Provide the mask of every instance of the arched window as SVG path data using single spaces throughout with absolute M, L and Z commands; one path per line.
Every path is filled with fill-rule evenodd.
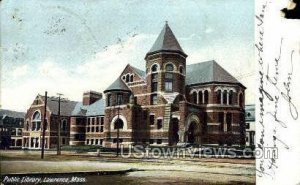
M 39 111 L 37 111 L 33 114 L 32 121 L 32 126 L 31 130 L 34 131 L 40 130 L 41 128 L 41 115 Z
M 126 79 L 126 76 L 124 75 L 123 74 L 122 78 L 125 82 Z
M 166 67 L 166 71 L 171 72 L 175 69 L 174 68 L 172 64 L 167 64 Z
M 129 80 L 130 77 L 128 73 L 126 76 L 126 83 L 129 82 L 130 78 Z
M 220 104 L 221 104 L 221 98 L 222 94 L 221 90 L 218 90 L 217 93 L 217 103 Z
M 130 82 L 133 82 L 133 79 L 134 75 L 132 73 L 130 76 Z
M 197 101 L 197 92 L 193 92 L 192 97 L 192 103 L 195 103 L 196 105 Z
M 157 72 L 158 70 L 158 66 L 159 65 L 155 64 L 151 67 L 151 70 L 152 74 L 153 72 Z
M 229 92 L 229 105 L 232 105 L 233 103 L 233 91 L 231 89 Z
M 197 103 L 202 104 L 203 102 L 203 95 L 202 91 L 199 91 L 198 95 L 199 97 L 199 102 Z
M 223 104 L 227 104 L 227 90 L 224 90 L 223 93 Z
M 123 120 L 121 119 L 117 119 L 114 123 L 114 129 L 123 129 L 124 125 Z
M 33 121 L 40 121 L 41 120 L 41 116 L 39 112 L 37 110 L 33 115 Z
M 184 74 L 184 70 L 183 66 L 180 66 L 179 68 L 179 72 L 182 74 Z
M 208 90 L 205 90 L 204 93 L 204 104 L 208 104 Z
M 244 97 L 243 99 L 243 94 L 241 92 L 239 95 L 239 106 L 242 107 L 243 105 Z

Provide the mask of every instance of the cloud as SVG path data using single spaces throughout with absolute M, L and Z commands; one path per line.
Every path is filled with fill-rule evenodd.
M 29 71 L 29 69 L 28 65 L 25 64 L 25 65 L 20 66 L 15 68 L 12 72 L 12 74 L 11 72 L 12 76 L 14 79 L 22 77 L 27 75 Z
M 209 27 L 205 29 L 205 33 L 209 34 L 210 33 L 214 32 L 214 29 Z
M 24 70 L 29 77 L 23 79 L 19 76 L 19 81 L 18 85 L 11 85 L 7 83 L 3 86 L 2 92 L 3 96 L 2 101 L 3 108 L 7 108 L 20 111 L 25 111 L 30 105 L 37 94 L 44 94 L 44 91 L 48 91 L 49 96 L 53 96 L 57 93 L 63 93 L 65 97 L 74 100 L 81 101 L 83 91 L 94 90 L 102 92 L 118 77 L 126 65 L 129 63 L 144 70 L 145 61 L 143 59 L 146 53 L 153 43 L 156 36 L 154 35 L 140 34 L 139 35 L 129 36 L 122 38 L 117 42 L 107 47 L 82 63 L 72 68 L 67 68 L 62 64 L 56 62 L 54 58 L 49 57 L 33 68 L 37 71 L 32 70 L 30 76 L 28 73 L 29 66 L 21 66 L 16 69 L 16 74 L 25 74 Z

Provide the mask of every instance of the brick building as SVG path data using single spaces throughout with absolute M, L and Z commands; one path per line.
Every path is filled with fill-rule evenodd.
M 57 146 L 57 137 L 58 123 L 61 122 L 60 126 L 61 128 L 61 145 L 69 145 L 70 133 L 70 118 L 71 114 L 74 109 L 77 102 L 71 101 L 66 100 L 61 102 L 60 111 L 60 117 L 58 117 L 58 97 L 48 97 L 47 101 L 46 116 L 45 144 L 45 149 L 53 148 Z M 45 97 L 38 94 L 30 107 L 27 111 L 25 118 L 25 122 L 22 136 L 23 140 L 23 144 L 22 149 L 40 149 L 41 147 L 43 123 L 44 113 L 45 115 L 44 109 Z
M 9 110 L 1 109 L 0 110 L 0 149 L 18 149 L 22 147 L 22 129 L 23 129 L 25 113 L 23 112 L 18 112 Z
M 149 52 L 145 56 L 145 71 L 136 68 L 128 64 L 118 77 L 104 92 L 105 100 L 100 93 L 92 91 L 83 93 L 83 102 L 74 102 L 72 111 L 64 115 L 70 125 L 70 145 L 100 145 L 104 147 L 116 147 L 118 132 L 120 143 L 125 145 L 132 144 L 167 145 L 171 146 L 186 143 L 221 145 L 245 145 L 245 122 L 244 107 L 245 87 L 215 61 L 200 62 L 189 65 L 186 64 L 187 55 L 181 47 L 169 26 L 166 24 Z M 31 119 L 34 111 L 30 111 L 26 119 Z M 53 132 L 55 135 L 55 125 Z

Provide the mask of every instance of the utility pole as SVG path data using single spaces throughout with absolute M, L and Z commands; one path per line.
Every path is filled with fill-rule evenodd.
M 57 101 L 58 103 L 58 117 L 57 132 L 57 155 L 61 155 L 61 119 L 60 115 L 61 111 L 60 112 L 61 106 L 61 101 L 62 103 L 61 96 L 64 94 L 58 93 L 57 92 L 58 98 L 58 100 L 51 100 L 53 101 Z
M 41 155 L 41 159 L 44 159 L 44 155 L 45 141 L 45 132 L 47 124 L 46 125 L 47 119 L 46 121 L 47 106 L 47 91 L 45 91 L 45 95 L 44 106 L 44 115 L 43 124 L 42 139 L 42 146 Z
M 120 101 L 117 95 L 117 106 L 118 104 L 117 113 L 118 117 L 117 121 L 116 125 L 117 123 L 117 158 L 119 155 L 119 131 L 121 124 L 120 126 L 121 122 L 120 124 L 119 114 L 120 108 L 120 103 L 121 99 Z

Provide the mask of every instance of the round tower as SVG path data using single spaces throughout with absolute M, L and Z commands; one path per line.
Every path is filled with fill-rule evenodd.
M 187 56 L 182 49 L 167 22 L 149 52 L 145 55 L 146 65 L 146 78 L 148 86 L 146 91 L 151 92 L 151 97 L 150 104 L 157 104 L 158 99 L 158 94 L 172 94 L 170 93 L 185 95 L 185 82 L 186 60 Z

